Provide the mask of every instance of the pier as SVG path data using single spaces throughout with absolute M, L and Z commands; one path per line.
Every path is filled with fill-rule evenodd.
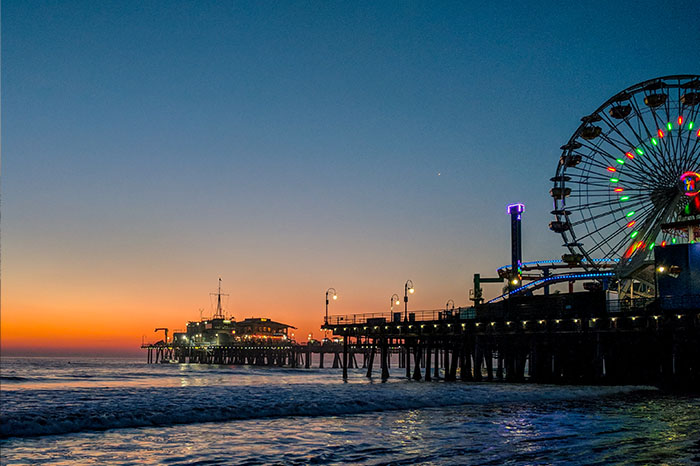
M 341 368 L 347 365 L 351 368 L 356 367 L 366 367 L 369 359 L 365 346 L 357 345 L 344 350 L 344 345 L 329 341 L 304 344 L 291 343 L 278 345 L 262 344 L 241 344 L 194 346 L 185 344 L 167 343 L 161 341 L 154 343 L 144 343 L 141 348 L 147 350 L 147 363 L 151 364 L 166 363 L 185 363 L 235 365 L 270 366 L 297 368 L 311 368 L 315 359 L 318 368 Z M 399 352 L 398 348 L 392 348 L 392 352 Z
M 219 285 L 217 312 L 211 321 L 190 322 L 186 333 L 178 332 L 170 343 L 165 328 L 165 341 L 148 347 L 150 362 L 189 362 L 310 367 L 313 354 L 320 353 L 319 366 L 324 367 L 325 353 L 333 354 L 333 367 L 342 367 L 345 379 L 360 353 L 367 377 L 373 377 L 377 365 L 383 380 L 389 378 L 392 356 L 396 354 L 407 378 L 418 380 L 493 380 L 519 382 L 601 384 L 648 384 L 700 388 L 700 241 L 700 131 L 695 125 L 700 109 L 700 75 L 677 75 L 656 78 L 628 87 L 586 116 L 561 150 L 549 193 L 554 207 L 549 229 L 560 236 L 566 252 L 559 258 L 523 262 L 522 221 L 526 206 L 522 203 L 507 204 L 506 212 L 510 219 L 510 263 L 498 269 L 492 278 L 475 272 L 469 298 L 474 305 L 455 309 L 451 299 L 444 310 L 408 311 L 409 297 L 415 290 L 411 279 L 404 283 L 403 312 L 392 312 L 401 303 L 399 294 L 390 295 L 390 312 L 328 316 L 329 303 L 339 298 L 333 286 L 325 291 L 325 316 L 322 328 L 343 342 L 301 346 L 288 339 L 289 326 L 262 318 L 236 322 L 223 318 Z M 484 302 L 482 283 L 500 284 L 502 294 Z M 259 340 L 260 336 L 278 340 L 276 347 Z M 256 345 L 243 341 L 247 337 L 259 339 Z
M 343 338 L 343 361 L 359 350 L 368 355 L 369 361 L 379 360 L 380 378 L 388 378 L 389 347 L 401 352 L 400 362 L 407 378 L 427 381 L 436 379 L 473 381 L 488 380 L 520 382 L 594 384 L 650 384 L 683 387 L 700 386 L 700 298 L 695 296 L 675 300 L 672 311 L 662 309 L 659 300 L 640 298 L 625 303 L 607 302 L 602 292 L 582 292 L 561 295 L 516 297 L 496 303 L 467 308 L 411 312 L 403 321 L 398 314 L 361 314 L 330 317 L 324 328 Z M 374 363 L 369 363 L 366 375 L 372 378 Z M 342 375 L 347 378 L 347 364 Z
M 148 363 L 188 363 L 309 368 L 313 367 L 342 369 L 343 377 L 347 378 L 349 369 L 362 369 L 365 376 L 388 379 L 392 363 L 404 369 L 406 378 L 429 381 L 490 381 L 583 384 L 652 384 L 662 386 L 687 387 L 700 386 L 700 303 L 695 296 L 674 299 L 672 311 L 662 309 L 659 299 L 639 298 L 626 302 L 606 301 L 603 292 L 581 292 L 544 296 L 515 297 L 499 302 L 474 307 L 410 312 L 405 320 L 399 313 L 374 313 L 330 316 L 322 328 L 341 338 L 335 342 L 328 340 L 303 345 L 291 342 L 285 344 L 227 345 L 194 346 L 160 342 L 141 345 L 147 352 Z

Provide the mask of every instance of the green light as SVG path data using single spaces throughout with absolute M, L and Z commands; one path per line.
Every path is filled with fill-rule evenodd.
M 619 181 L 619 179 L 615 178 L 610 178 L 610 182 L 614 183 L 618 183 Z
M 629 196 L 622 196 L 620 199 L 620 201 L 627 201 L 629 198 Z
M 650 247 L 648 248 L 651 250 L 655 247 L 655 243 L 651 243 Z
M 689 124 L 688 129 L 691 130 L 693 129 L 694 123 L 692 120 L 690 123 L 689 121 Z
M 641 148 L 636 148 L 635 150 L 639 155 L 643 155 L 644 153 Z
M 631 211 L 626 214 L 627 217 L 632 217 L 630 216 L 634 215 L 635 212 L 633 211 Z
M 654 146 L 658 145 L 658 141 L 654 138 L 652 138 L 651 141 Z
M 671 122 L 668 122 L 667 124 L 667 128 L 669 131 L 672 130 L 672 126 L 673 127 Z
M 677 242 L 676 238 L 672 238 L 672 243 L 675 244 L 676 244 L 676 240 Z
M 631 233 L 630 237 L 633 238 L 634 238 L 638 235 L 639 231 L 633 231 L 635 232 Z
M 624 164 L 625 163 L 623 159 L 618 159 L 620 158 L 616 159 L 617 163 L 622 164 Z

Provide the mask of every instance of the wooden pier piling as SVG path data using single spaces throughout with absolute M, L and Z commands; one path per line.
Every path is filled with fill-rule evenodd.
M 430 381 L 439 379 L 441 366 L 447 381 L 493 380 L 517 382 L 608 384 L 645 383 L 663 385 L 700 386 L 700 301 L 690 301 L 688 308 L 663 311 L 648 301 L 640 301 L 625 308 L 608 311 L 605 301 L 591 292 L 527 299 L 513 299 L 508 303 L 479 308 L 469 317 L 457 312 L 447 319 L 440 311 L 417 312 L 415 320 L 408 322 L 390 321 L 391 316 L 380 322 L 375 313 L 366 318 L 362 315 L 345 316 L 335 321 L 331 318 L 323 328 L 343 338 L 344 353 L 361 350 L 367 353 L 366 377 L 371 377 L 375 349 L 379 352 L 382 379 L 389 378 L 390 348 L 399 353 L 399 364 L 405 371 L 405 378 Z M 347 378 L 347 363 L 343 375 Z

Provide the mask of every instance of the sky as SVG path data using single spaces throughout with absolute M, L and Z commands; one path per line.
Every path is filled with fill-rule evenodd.
M 562 238 L 549 231 L 551 201 L 548 192 L 563 145 L 586 116 L 615 93 L 646 79 L 675 74 L 699 74 L 700 9 L 695 1 L 485 2 L 108 1 L 20 1 L 2 2 L 2 205 L 0 333 L 3 354 L 139 355 L 142 338 L 155 341 L 154 327 L 177 329 L 212 312 L 211 294 L 221 276 L 227 314 L 239 319 L 265 316 L 297 327 L 296 340 L 321 337 L 326 288 L 335 287 L 340 298 L 330 304 L 330 315 L 388 311 L 391 294 L 402 294 L 406 279 L 416 284 L 409 309 L 442 309 L 449 298 L 466 307 L 474 273 L 494 277 L 496 268 L 509 262 L 508 202 L 524 202 L 523 259 L 559 258 Z M 499 285 L 486 286 L 486 297 L 499 295 Z

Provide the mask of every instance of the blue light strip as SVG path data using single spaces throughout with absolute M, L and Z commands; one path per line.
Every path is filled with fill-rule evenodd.
M 556 260 L 544 260 L 527 262 L 523 262 L 522 265 L 535 265 L 558 264 L 563 264 L 567 262 L 558 259 Z M 617 263 L 620 259 L 619 258 L 615 259 L 610 259 L 605 258 L 601 259 L 592 259 L 592 263 L 607 262 L 613 262 Z M 497 270 L 501 270 L 510 268 L 510 264 L 498 268 Z M 585 258 L 580 261 L 583 262 L 588 262 Z
M 556 281 L 561 281 L 585 279 L 590 278 L 603 278 L 616 276 L 613 272 L 598 272 L 596 273 L 570 274 L 564 275 L 557 275 L 536 280 L 520 287 L 505 294 L 499 296 L 488 301 L 487 303 L 491 303 L 504 298 L 510 295 L 518 293 L 529 288 L 536 287 L 539 285 L 549 282 Z

